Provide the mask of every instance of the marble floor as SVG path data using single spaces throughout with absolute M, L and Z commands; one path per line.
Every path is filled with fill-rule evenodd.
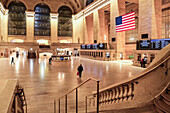
M 54 113 L 54 98 L 58 104 L 58 98 L 62 96 L 66 93 L 74 88 L 79 84 L 90 77 L 93 77 L 100 80 L 100 88 L 103 88 L 112 84 L 123 81 L 136 75 L 141 72 L 144 68 L 132 66 L 132 62 L 128 61 L 99 61 L 82 58 L 76 57 L 71 57 L 71 66 L 62 67 L 52 66 L 48 64 L 48 59 L 44 58 L 36 59 L 28 59 L 24 57 L 15 58 L 15 65 L 10 63 L 10 58 L 0 58 L 0 79 L 18 79 L 20 84 L 24 87 L 28 106 L 28 113 Z M 96 90 L 96 82 L 91 81 L 78 89 L 79 107 L 80 110 L 84 108 L 84 101 L 85 97 L 91 93 Z M 68 96 L 68 113 L 75 112 L 75 91 Z M 81 80 L 76 74 L 77 72 L 77 68 L 81 62 L 82 66 L 83 65 L 84 69 Z M 61 101 L 61 109 L 64 110 L 64 98 Z M 65 111 L 60 111 L 63 113 Z M 82 113 L 85 111 L 80 111 Z

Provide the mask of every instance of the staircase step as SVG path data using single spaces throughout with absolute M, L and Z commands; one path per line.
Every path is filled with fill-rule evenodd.
M 170 95 L 168 94 L 162 94 L 161 96 L 165 99 L 170 102 Z
M 170 113 L 170 106 L 165 103 L 163 102 L 165 101 L 159 100 L 158 99 L 158 103 L 161 108 L 161 110 L 165 112 Z
M 164 112 L 160 110 L 160 109 L 156 107 L 157 112 L 160 113 L 164 113 Z

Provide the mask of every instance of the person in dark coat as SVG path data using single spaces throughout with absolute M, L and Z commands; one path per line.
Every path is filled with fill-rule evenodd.
M 15 64 L 14 61 L 14 57 L 12 57 L 11 61 L 11 65 L 14 64 Z
M 49 63 L 51 66 L 52 57 L 50 57 L 49 59 Z
M 83 67 L 81 63 L 80 65 L 77 69 L 79 73 L 79 77 L 81 78 L 81 73 L 82 75 Z

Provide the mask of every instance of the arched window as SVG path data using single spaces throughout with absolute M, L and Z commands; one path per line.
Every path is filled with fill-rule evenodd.
M 34 35 L 37 36 L 50 36 L 51 32 L 50 34 L 51 30 L 50 32 L 50 9 L 46 4 L 42 3 L 41 3 L 37 5 L 36 4 L 35 10 L 35 14 L 34 29 Z
M 63 7 L 60 7 L 58 11 L 59 15 L 58 20 L 58 36 L 67 36 L 72 37 L 72 12 L 70 8 L 66 6 L 61 6 Z
M 8 9 L 9 7 L 8 22 L 8 34 L 11 35 L 26 35 L 26 16 L 25 12 L 26 8 L 24 4 L 21 2 L 12 2 L 10 3 Z
M 93 2 L 95 0 L 86 0 L 86 6 L 87 6 Z

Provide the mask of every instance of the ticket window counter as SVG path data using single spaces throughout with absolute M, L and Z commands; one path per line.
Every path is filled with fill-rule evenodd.
M 104 61 L 108 61 L 113 60 L 113 57 L 112 58 L 111 55 L 113 56 L 113 54 L 115 54 L 115 51 L 109 50 L 105 51 L 107 50 L 94 50 L 90 51 L 89 49 L 89 51 L 85 50 L 81 50 L 80 52 L 80 56 L 86 58 L 98 60 Z

